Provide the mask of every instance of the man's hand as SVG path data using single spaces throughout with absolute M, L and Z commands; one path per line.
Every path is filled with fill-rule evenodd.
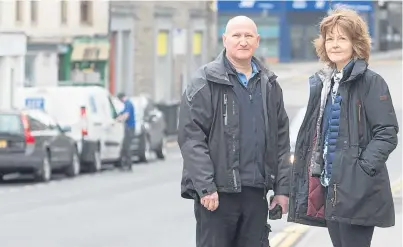
M 215 211 L 218 207 L 219 205 L 219 201 L 218 194 L 219 193 L 215 192 L 212 194 L 208 195 L 201 198 L 201 204 L 207 209 L 211 211 Z
M 288 204 L 289 198 L 287 196 L 281 195 L 275 195 L 273 199 L 271 204 L 269 208 L 269 210 L 272 210 L 278 203 L 282 208 L 282 213 L 285 214 L 288 212 Z

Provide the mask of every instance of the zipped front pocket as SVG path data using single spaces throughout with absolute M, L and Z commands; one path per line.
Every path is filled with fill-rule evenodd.
M 228 123 L 228 98 L 227 93 L 224 93 L 224 115 L 223 113 L 224 119 L 224 125 L 227 125 Z
M 334 208 L 336 206 L 337 198 L 337 184 L 333 184 L 333 193 L 332 204 Z
M 362 132 L 362 115 L 361 117 L 362 105 L 361 103 L 358 99 L 357 102 L 357 114 L 358 124 L 358 128 L 359 138 L 361 138 L 363 133 Z

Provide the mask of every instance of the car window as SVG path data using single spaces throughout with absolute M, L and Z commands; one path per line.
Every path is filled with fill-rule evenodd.
M 96 101 L 93 95 L 91 95 L 89 99 L 89 101 L 90 111 L 95 114 L 97 113 L 97 110 Z
M 30 122 L 32 130 L 33 130 L 34 126 L 36 128 L 35 130 L 60 130 L 59 126 L 58 125 L 54 119 L 45 113 L 44 112 L 36 111 L 30 111 L 32 112 L 27 112 L 27 113 L 30 118 Z
M 109 107 L 111 116 L 114 120 L 117 116 L 117 113 L 113 104 L 110 97 L 108 97 Z
M 30 116 L 28 118 L 31 132 L 32 131 L 43 131 L 48 129 L 47 125 L 46 125 L 40 121 Z
M 23 127 L 22 125 L 20 116 L 16 114 L 0 114 L 0 132 L 7 133 L 12 133 L 10 134 L 17 133 L 22 133 L 23 131 Z

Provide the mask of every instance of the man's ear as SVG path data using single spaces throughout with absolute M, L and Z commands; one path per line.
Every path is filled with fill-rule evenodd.
M 222 40 L 224 48 L 226 48 L 226 38 L 227 38 L 225 34 L 222 35 Z

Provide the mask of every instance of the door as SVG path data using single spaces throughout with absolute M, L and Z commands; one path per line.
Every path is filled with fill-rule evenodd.
M 116 160 L 120 158 L 120 154 L 124 136 L 124 123 L 118 122 L 115 120 L 118 115 L 110 97 L 108 96 L 107 98 L 110 115 L 111 123 L 109 126 L 107 134 L 108 138 L 108 144 L 110 151 L 111 158 L 112 160 Z

